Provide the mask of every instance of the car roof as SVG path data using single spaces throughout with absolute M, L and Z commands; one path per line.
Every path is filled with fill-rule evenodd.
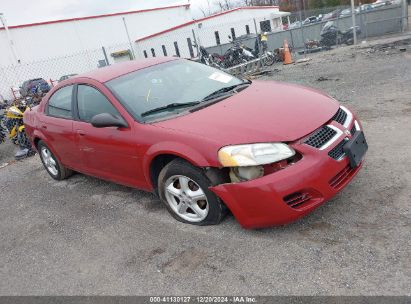
M 125 62 L 118 63 L 91 71 L 86 73 L 77 75 L 70 79 L 84 78 L 88 78 L 96 80 L 103 83 L 126 74 L 142 69 L 155 65 L 179 59 L 175 57 L 154 57 L 156 58 L 151 58 L 134 60 Z

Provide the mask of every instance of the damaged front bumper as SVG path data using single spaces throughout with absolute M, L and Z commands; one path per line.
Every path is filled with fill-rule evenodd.
M 245 228 L 258 228 L 289 223 L 309 213 L 334 196 L 347 185 L 362 167 L 362 163 L 357 167 L 351 168 L 347 157 L 337 161 L 327 155 L 328 150 L 320 151 L 300 143 L 296 148 L 302 153 L 303 159 L 285 169 L 279 171 L 254 180 L 238 183 L 231 183 L 221 184 L 210 188 L 227 206 L 241 225 Z

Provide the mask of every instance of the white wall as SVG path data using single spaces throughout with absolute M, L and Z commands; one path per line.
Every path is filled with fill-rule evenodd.
M 282 30 L 281 19 L 278 9 L 275 8 L 265 9 L 243 9 L 234 11 L 230 13 L 205 20 L 147 39 L 136 43 L 138 51 L 137 57 L 143 57 L 143 50 L 147 51 L 148 57 L 152 57 L 150 48 L 154 48 L 156 56 L 163 56 L 162 45 L 165 45 L 169 56 L 176 55 L 174 42 L 178 43 L 181 57 L 185 57 L 189 58 L 190 56 L 187 40 L 189 37 L 194 43 L 192 31 L 194 30 L 196 38 L 199 40 L 200 45 L 207 47 L 216 46 L 215 30 L 219 32 L 220 44 L 229 43 L 228 35 L 231 35 L 231 28 L 233 28 L 237 37 L 246 34 L 246 25 L 248 25 L 251 33 L 255 33 L 254 18 L 257 26 L 257 32 L 261 32 L 260 21 L 269 20 L 272 31 Z M 197 56 L 197 52 L 194 47 L 194 55 Z
M 133 41 L 139 38 L 192 20 L 190 10 L 183 7 L 174 8 L 138 13 L 120 15 L 74 21 L 56 23 L 18 28 L 11 28 L 10 33 L 14 42 L 15 49 L 19 59 L 23 63 L 69 55 L 86 50 L 92 50 L 107 46 L 125 43 L 128 42 L 122 18 L 125 18 L 129 31 L 131 40 Z M 9 65 L 13 63 L 8 42 L 7 42 L 5 30 L 0 30 L 0 66 Z
M 130 49 L 122 17 L 125 18 L 133 47 L 136 39 L 161 31 L 192 20 L 191 11 L 185 7 L 176 7 L 167 9 L 138 13 L 134 13 L 81 20 L 15 28 L 9 28 L 20 64 L 17 64 L 13 58 L 7 38 L 5 29 L 0 30 L 0 94 L 7 98 L 12 98 L 10 87 L 18 87 L 25 80 L 41 77 L 47 80 L 51 79 L 55 80 L 66 74 L 81 73 L 97 68 L 98 61 L 104 59 L 102 47 L 106 48 L 108 59 L 113 64 L 115 59 L 109 55 L 113 52 Z

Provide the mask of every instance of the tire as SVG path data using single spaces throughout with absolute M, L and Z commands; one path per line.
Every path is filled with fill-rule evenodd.
M 225 206 L 213 192 L 208 189 L 212 184 L 203 171 L 196 167 L 181 159 L 177 159 L 172 161 L 163 168 L 158 177 L 158 190 L 161 201 L 165 204 L 167 209 L 174 218 L 181 222 L 196 225 L 212 225 L 219 224 L 227 213 L 227 209 Z
M 353 45 L 354 43 L 353 37 L 351 40 L 351 38 L 349 39 L 345 42 L 347 46 L 348 45 L 349 47 L 349 45 Z
M 72 175 L 73 171 L 63 166 L 50 150 L 44 142 L 40 140 L 37 145 L 37 147 L 39 154 L 41 160 L 46 170 L 53 179 L 58 180 L 63 180 L 67 178 Z
M 274 64 L 275 60 L 274 56 L 270 55 L 268 55 L 265 59 L 264 57 L 264 62 L 263 60 L 265 66 L 270 66 Z

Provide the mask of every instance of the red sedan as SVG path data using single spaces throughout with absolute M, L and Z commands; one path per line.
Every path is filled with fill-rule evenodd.
M 348 184 L 361 167 L 367 146 L 360 123 L 353 113 L 328 96 L 315 90 L 285 83 L 243 80 L 202 64 L 175 58 L 155 58 L 142 61 L 134 61 L 118 64 L 65 80 L 52 89 L 39 105 L 24 115 L 27 132 L 48 173 L 56 180 L 66 179 L 75 171 L 94 176 L 121 184 L 157 193 L 171 214 L 179 221 L 197 225 L 218 224 L 230 210 L 243 227 L 252 228 L 288 223 L 310 212 L 333 196 Z

